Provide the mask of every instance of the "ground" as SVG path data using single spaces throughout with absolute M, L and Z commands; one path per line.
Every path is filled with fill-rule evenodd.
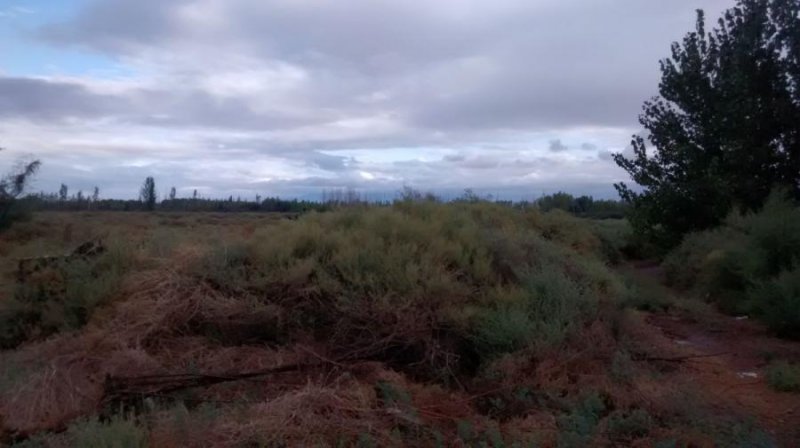
M 800 361 L 800 343 L 777 338 L 769 334 L 764 325 L 746 316 L 731 316 L 722 314 L 711 307 L 695 308 L 688 310 L 677 307 L 669 311 L 647 312 L 641 314 L 643 325 L 639 347 L 651 364 L 669 364 L 664 381 L 676 384 L 689 384 L 702 401 L 721 415 L 737 416 L 740 420 L 753 422 L 759 427 L 764 429 L 784 446 L 800 446 L 800 394 L 788 394 L 772 390 L 766 381 L 767 369 L 773 359 L 781 359 L 796 363 Z M 663 273 L 655 264 L 639 262 L 627 268 L 638 276 L 640 281 L 664 285 Z M 667 294 L 680 298 L 682 293 L 662 287 Z

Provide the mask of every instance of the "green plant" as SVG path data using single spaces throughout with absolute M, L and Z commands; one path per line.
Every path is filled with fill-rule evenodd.
M 800 207 L 780 191 L 775 191 L 758 213 L 731 214 L 722 228 L 700 233 L 689 235 L 681 245 L 666 258 L 665 265 L 668 277 L 673 284 L 692 290 L 696 296 L 713 299 L 723 311 L 739 314 L 751 314 L 764 320 L 772 330 L 782 336 L 791 337 L 800 337 Z
M 14 297 L 0 306 L 0 348 L 13 348 L 30 338 L 43 337 L 62 331 L 79 329 L 86 324 L 97 309 L 107 303 L 118 291 L 125 273 L 132 267 L 132 258 L 127 245 L 114 243 L 103 253 L 94 258 L 69 257 L 53 261 L 45 260 L 45 264 L 22 283 L 16 285 Z
M 73 446 L 77 446 L 89 448 L 143 448 L 147 446 L 147 434 L 132 417 L 116 416 L 107 421 L 101 421 L 96 418 L 92 418 L 71 424 L 67 431 Z
M 614 154 L 614 161 L 628 173 L 639 188 L 629 188 L 624 182 L 615 185 L 623 200 L 631 204 L 630 220 L 636 232 L 666 249 L 676 246 L 687 232 L 716 227 L 735 206 L 754 211 L 762 206 L 770 191 L 776 186 L 788 187 L 796 198 L 800 198 L 800 170 L 796 161 L 800 151 L 800 142 L 794 137 L 800 129 L 800 106 L 796 92 L 796 63 L 785 63 L 786 59 L 796 61 L 800 50 L 796 38 L 798 6 L 795 0 L 740 0 L 720 18 L 718 28 L 706 31 L 704 12 L 698 11 L 695 31 L 686 34 L 682 42 L 673 44 L 671 55 L 661 62 L 660 95 L 645 103 L 640 120 L 648 136 L 633 136 L 633 157 L 622 153 Z M 656 148 L 649 151 L 645 138 Z M 750 132 L 756 125 L 759 132 Z
M 785 361 L 780 361 L 771 364 L 768 368 L 766 374 L 767 383 L 775 390 L 783 392 L 800 392 L 800 365 L 795 364 L 791 364 Z
M 606 410 L 606 406 L 601 396 L 596 393 L 591 393 L 580 401 L 570 410 L 558 419 L 559 432 L 558 446 L 564 448 L 587 446 L 601 418 Z
M 444 204 L 431 201 L 401 201 L 389 207 L 346 208 L 327 213 L 314 213 L 255 232 L 249 240 L 219 241 L 193 268 L 194 274 L 222 290 L 257 299 L 280 310 L 288 342 L 294 334 L 313 333 L 343 352 L 380 357 L 417 373 L 444 378 L 461 368 L 476 368 L 474 364 L 503 353 L 529 347 L 540 348 L 559 343 L 587 319 L 591 319 L 600 301 L 617 297 L 622 285 L 600 258 L 597 239 L 586 222 L 565 214 L 544 214 L 538 211 L 523 211 L 479 201 Z
M 610 437 L 614 439 L 629 439 L 638 437 L 642 437 L 648 434 L 653 424 L 652 418 L 648 412 L 642 409 L 636 409 L 630 412 L 620 411 L 616 411 L 609 416 L 607 424 L 607 431 Z

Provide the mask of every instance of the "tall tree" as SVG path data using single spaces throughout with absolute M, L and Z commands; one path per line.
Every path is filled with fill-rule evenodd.
M 173 187 L 171 187 L 169 194 L 169 199 L 171 200 L 175 200 L 176 198 L 176 189 L 173 185 Z
M 92 201 L 94 202 L 98 202 L 99 198 L 100 191 L 98 187 L 96 185 L 93 190 L 92 197 Z
M 66 201 L 68 198 L 68 186 L 62 183 L 59 190 L 59 199 L 62 201 Z
M 153 177 L 147 177 L 140 191 L 140 199 L 144 206 L 146 210 L 151 211 L 155 209 L 155 205 L 157 200 L 157 194 Z
M 639 188 L 630 188 L 624 182 L 615 185 L 621 197 L 632 205 L 630 220 L 637 232 L 663 247 L 677 244 L 685 233 L 714 226 L 734 207 L 757 209 L 763 204 L 771 189 L 777 186 L 788 188 L 800 199 L 800 49 L 800 3 L 795 0 L 739 0 L 736 6 L 726 12 L 712 32 L 706 33 L 703 11 L 698 11 L 696 30 L 686 35 L 681 43 L 673 43 L 671 57 L 661 61 L 662 78 L 659 87 L 659 96 L 645 103 L 639 120 L 647 132 L 647 137 L 635 136 L 632 142 L 633 155 L 615 154 L 614 161 L 628 172 Z M 654 149 L 647 148 L 648 139 Z

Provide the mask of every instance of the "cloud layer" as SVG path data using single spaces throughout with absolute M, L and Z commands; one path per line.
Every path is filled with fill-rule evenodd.
M 468 187 L 506 192 L 511 196 L 529 196 L 559 188 L 608 194 L 611 182 L 623 177 L 607 154 L 624 148 L 637 128 L 636 119 L 642 101 L 656 93 L 659 59 L 668 53 L 669 45 L 692 27 L 695 7 L 703 7 L 713 17 L 733 2 L 720 0 L 601 0 L 590 2 L 575 0 L 422 1 L 358 0 L 330 2 L 311 0 L 104 0 L 89 2 L 64 20 L 40 24 L 26 33 L 32 45 L 101 56 L 125 68 L 121 75 L 75 73 L 55 67 L 36 73 L 1 75 L 6 61 L 0 60 L 0 142 L 11 149 L 4 158 L 31 151 L 45 161 L 41 189 L 68 181 L 87 189 L 98 183 L 110 193 L 131 196 L 140 178 L 153 173 L 163 183 L 215 193 L 311 195 L 325 188 L 350 186 L 369 191 L 391 191 L 406 183 L 425 189 L 455 190 Z

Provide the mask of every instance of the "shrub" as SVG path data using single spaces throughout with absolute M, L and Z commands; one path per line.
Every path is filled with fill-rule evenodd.
M 800 365 L 793 364 L 783 361 L 779 361 L 771 364 L 768 368 L 766 374 L 767 383 L 775 390 L 783 392 L 800 392 Z
M 783 336 L 800 337 L 800 272 L 800 208 L 781 192 L 774 192 L 759 213 L 732 214 L 721 228 L 687 236 L 681 245 L 666 258 L 665 264 L 668 280 L 674 285 L 692 290 L 696 295 L 714 300 L 725 312 L 752 314 L 763 319 L 771 329 Z
M 194 273 L 219 288 L 281 307 L 288 333 L 311 334 L 330 340 L 342 356 L 381 357 L 409 368 L 440 374 L 472 365 L 478 360 L 531 346 L 540 347 L 556 344 L 591 315 L 600 300 L 618 295 L 622 286 L 599 258 L 598 239 L 584 222 L 568 215 L 516 210 L 483 202 L 440 203 L 403 201 L 386 208 L 342 209 L 323 214 L 311 214 L 256 232 L 249 241 L 218 243 L 195 267 Z
M 630 412 L 618 411 L 611 414 L 608 419 L 607 426 L 608 434 L 615 439 L 628 439 L 638 437 L 642 437 L 648 434 L 652 425 L 652 419 L 649 413 L 642 409 L 636 409 Z
M 89 448 L 143 448 L 147 446 L 147 432 L 137 425 L 134 419 L 121 416 L 116 416 L 108 421 L 101 421 L 96 418 L 84 420 L 74 423 L 68 428 L 67 432 L 73 446 L 77 446 Z
M 131 266 L 131 259 L 126 244 L 112 244 L 104 253 L 93 259 L 78 258 L 61 260 L 48 265 L 33 274 L 22 284 L 18 284 L 13 298 L 2 305 L 0 309 L 0 348 L 12 348 L 29 339 L 48 336 L 54 333 L 81 328 L 88 322 L 95 310 L 105 304 L 118 291 L 125 273 Z
M 758 315 L 762 316 L 763 320 L 780 336 L 794 338 L 800 338 L 800 264 L 793 269 L 783 272 L 777 276 L 763 281 L 751 288 L 747 292 L 750 308 Z
M 591 393 L 582 400 L 572 409 L 558 419 L 558 424 L 560 431 L 558 442 L 558 447 L 579 447 L 588 446 L 592 436 L 599 422 L 606 410 L 606 406 L 602 398 L 596 393 Z

